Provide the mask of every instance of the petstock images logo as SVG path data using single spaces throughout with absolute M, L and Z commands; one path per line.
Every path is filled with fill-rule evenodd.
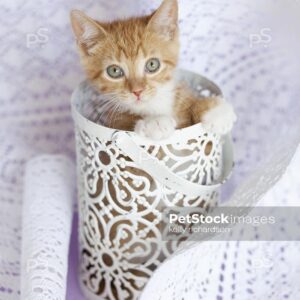
M 163 212 L 160 224 L 160 229 L 164 240 L 185 240 L 196 241 L 205 240 L 228 241 L 293 241 L 300 240 L 300 207 L 215 207 L 209 211 L 199 208 L 189 208 L 167 207 Z

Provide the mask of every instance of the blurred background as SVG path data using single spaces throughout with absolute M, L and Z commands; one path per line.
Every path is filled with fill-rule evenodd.
M 89 1 L 65 0 L 2 0 L 0 6 L 0 201 L 0 299 L 20 299 L 22 231 L 22 207 L 25 163 L 36 155 L 46 153 L 64 154 L 74 160 L 75 154 L 73 125 L 70 110 L 70 98 L 73 90 L 84 78 L 79 62 L 69 20 L 70 9 L 80 9 L 98 20 L 108 20 L 147 13 L 158 7 L 161 1 L 131 0 Z M 296 0 L 179 0 L 180 14 L 181 50 L 180 67 L 200 73 L 218 84 L 226 97 L 235 107 L 239 120 L 234 130 L 236 168 L 232 178 L 223 191 L 223 201 L 227 200 L 239 184 L 266 161 L 280 146 L 298 138 L 300 130 L 300 59 L 300 2 Z M 276 286 L 284 292 L 266 299 L 298 299 L 300 295 L 293 284 L 299 274 L 299 259 L 290 262 L 293 266 L 289 275 L 285 272 L 284 280 L 261 284 L 259 294 L 252 288 L 235 299 L 257 299 L 260 294 L 271 293 Z M 67 299 L 80 300 L 76 279 L 76 223 L 74 223 L 69 268 Z M 300 178 L 296 172 L 292 172 L 283 189 L 278 189 L 271 199 L 282 201 L 288 195 L 299 202 L 300 196 Z M 222 296 L 223 291 L 215 284 L 210 298 L 203 297 L 196 287 L 201 284 L 195 280 L 195 288 L 191 299 L 234 299 L 232 295 L 237 295 L 233 288 L 230 297 Z M 187 287 L 183 282 L 182 290 L 177 290 L 173 299 L 179 299 Z M 224 244 L 225 248 L 232 253 L 238 249 Z M 292 164 L 299 166 L 299 159 Z M 63 295 L 56 299 L 64 299 Z M 280 266 L 290 266 L 286 263 Z M 253 286 L 255 281 L 248 285 Z

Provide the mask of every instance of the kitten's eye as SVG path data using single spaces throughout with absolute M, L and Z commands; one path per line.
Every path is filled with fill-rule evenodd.
M 155 58 L 152 58 L 148 60 L 145 67 L 146 71 L 150 73 L 153 73 L 158 71 L 160 67 L 160 63 L 159 59 Z
M 107 74 L 112 78 L 116 79 L 120 78 L 124 76 L 124 73 L 122 68 L 116 65 L 112 65 L 107 68 Z

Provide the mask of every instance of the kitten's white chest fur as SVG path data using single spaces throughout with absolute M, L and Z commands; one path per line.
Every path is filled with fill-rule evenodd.
M 155 96 L 151 98 L 151 100 L 146 102 L 145 105 L 136 105 L 132 110 L 132 112 L 142 115 L 143 119 L 138 121 L 135 126 L 135 132 L 144 137 L 150 138 L 154 140 L 159 140 L 167 138 L 172 135 L 176 127 L 176 122 L 174 118 L 175 87 L 175 83 L 176 82 L 172 81 L 168 83 L 157 89 L 157 92 Z
M 130 112 L 146 117 L 167 116 L 172 117 L 174 113 L 175 91 L 176 86 L 174 81 L 171 81 L 158 88 L 156 94 L 147 101 L 143 103 L 138 103 L 130 108 Z

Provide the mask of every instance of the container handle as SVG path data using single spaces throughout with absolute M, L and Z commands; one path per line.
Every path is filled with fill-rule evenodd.
M 187 180 L 174 173 L 159 160 L 151 155 L 141 147 L 135 143 L 130 133 L 119 131 L 117 131 L 113 134 L 112 139 L 120 150 L 124 152 L 129 157 L 142 169 L 163 185 L 175 191 L 191 197 L 199 197 L 200 194 L 213 192 L 218 189 L 228 178 L 232 172 L 233 164 L 233 150 L 232 141 L 230 135 L 224 136 L 223 153 L 223 157 L 227 157 L 223 161 L 223 172 L 219 183 L 211 185 L 202 185 Z

